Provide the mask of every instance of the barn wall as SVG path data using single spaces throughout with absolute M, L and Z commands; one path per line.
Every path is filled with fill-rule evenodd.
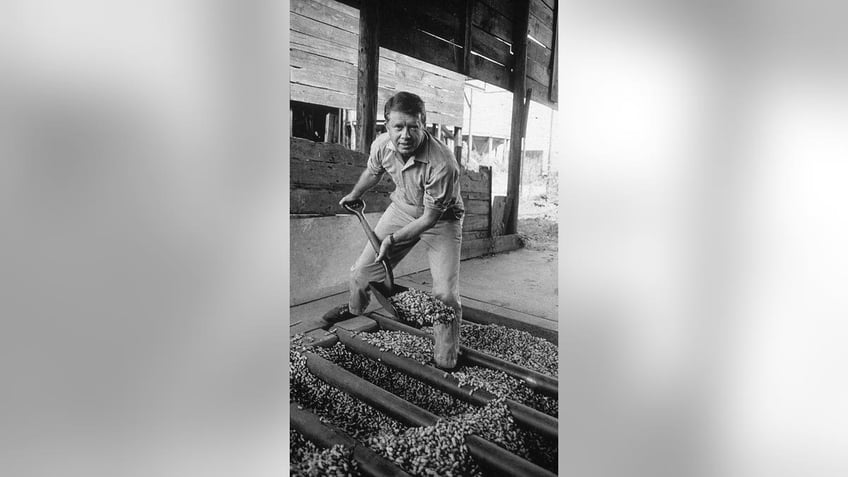
M 336 144 L 315 142 L 298 138 L 292 138 L 290 144 L 290 213 L 329 216 L 346 212 L 338 207 L 338 200 L 351 190 L 366 164 L 367 156 L 357 151 L 353 151 Z M 482 168 L 479 172 L 463 170 L 460 186 L 466 210 L 463 228 L 463 236 L 466 240 L 488 237 L 491 193 L 491 169 Z M 380 184 L 367 193 L 364 198 L 369 212 L 382 212 L 389 204 L 389 194 L 395 187 L 386 173 Z
M 359 10 L 333 0 L 291 0 L 290 5 L 291 32 L 290 43 L 291 83 L 291 100 L 299 101 L 352 110 L 356 110 L 356 93 L 359 29 Z M 427 106 L 428 122 L 462 127 L 464 75 L 381 47 L 379 70 L 379 92 L 378 105 L 382 105 L 395 92 L 400 90 L 411 91 L 421 96 Z
M 387 2 L 383 9 L 384 14 L 393 19 L 380 30 L 380 44 L 384 47 L 452 71 L 465 73 L 469 76 L 512 91 L 511 74 L 514 63 L 512 48 L 514 41 L 513 25 L 517 6 L 522 3 L 514 0 L 476 0 L 471 2 L 470 46 L 471 56 L 467 68 L 464 63 L 465 35 L 463 20 L 466 13 L 466 2 L 462 0 L 422 0 L 414 2 Z M 556 107 L 555 95 L 551 99 L 551 87 L 556 87 L 556 76 L 554 72 L 555 0 L 530 0 L 529 7 L 528 43 L 527 50 L 527 87 L 533 89 L 532 101 Z
M 351 189 L 365 166 L 367 156 L 357 151 L 349 150 L 339 145 L 292 138 L 290 149 L 290 246 L 291 306 L 345 290 L 349 268 L 366 243 L 364 233 L 355 217 L 340 209 L 337 201 Z M 491 170 L 483 167 L 480 172 L 464 171 L 461 180 L 461 189 L 466 208 L 466 216 L 463 223 L 463 258 L 492 253 L 496 243 L 490 239 L 491 187 Z M 365 195 L 367 217 L 373 227 L 389 203 L 388 195 L 394 187 L 386 174 L 381 183 Z M 395 271 L 398 276 L 427 269 L 428 265 L 425 249 L 418 245 Z

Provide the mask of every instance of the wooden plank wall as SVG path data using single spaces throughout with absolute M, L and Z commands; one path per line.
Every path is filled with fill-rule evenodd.
M 294 100 L 346 109 L 356 109 L 356 67 L 358 60 L 359 10 L 332 0 L 291 0 L 290 5 L 290 28 L 291 100 Z
M 359 10 L 334 0 L 291 0 L 290 5 L 291 33 L 290 44 L 291 82 L 291 100 L 300 101 L 345 109 L 356 110 L 356 88 L 359 28 Z M 464 75 L 381 47 L 380 56 L 378 110 L 382 111 L 383 104 L 394 93 L 402 90 L 414 92 L 424 99 L 428 115 L 428 122 L 458 127 L 462 127 Z
M 337 144 L 315 142 L 298 138 L 291 138 L 290 149 L 290 214 L 329 215 L 345 213 L 338 205 L 339 199 L 350 191 L 366 164 L 367 155 L 347 149 Z M 490 237 L 491 168 L 481 168 L 479 172 L 463 171 L 460 185 L 466 209 L 466 215 L 463 226 L 463 239 L 468 240 Z M 387 174 L 379 185 L 366 194 L 367 212 L 381 212 L 389 205 L 389 193 L 395 188 Z
M 466 71 L 462 60 L 465 40 L 462 19 L 465 14 L 465 0 L 423 0 L 415 2 L 387 2 L 383 10 L 393 19 L 381 29 L 380 41 L 382 46 L 420 60 L 438 65 L 449 70 L 461 73 L 511 91 L 511 73 L 514 63 L 512 50 L 514 18 L 517 0 L 473 0 L 471 10 L 471 57 Z M 527 86 L 534 89 L 533 100 L 551 106 L 557 105 L 550 97 L 550 87 L 556 84 L 553 55 L 556 0 L 530 0 L 529 36 L 536 40 L 528 42 Z

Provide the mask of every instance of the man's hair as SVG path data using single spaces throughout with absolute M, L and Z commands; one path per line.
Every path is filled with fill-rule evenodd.
M 384 115 L 387 122 L 391 111 L 395 111 L 419 117 L 422 123 L 426 125 L 426 114 L 424 102 L 418 95 L 407 92 L 399 92 L 387 100 L 384 110 Z

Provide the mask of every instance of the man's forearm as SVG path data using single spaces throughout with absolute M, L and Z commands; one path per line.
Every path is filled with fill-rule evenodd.
M 361 198 L 362 195 L 372 187 L 379 183 L 382 176 L 373 174 L 366 168 L 362 173 L 350 193 L 341 198 L 338 205 L 344 205 L 345 203 L 354 201 Z
M 416 239 L 427 230 L 434 226 L 438 220 L 440 213 L 433 209 L 425 209 L 424 214 L 411 222 L 397 231 L 393 233 L 394 238 L 396 242 L 408 242 Z
M 349 195 L 359 198 L 368 190 L 379 183 L 381 179 L 381 176 L 372 174 L 368 169 L 365 169 L 354 186 L 353 189 Z
M 440 211 L 428 208 L 425 208 L 424 214 L 410 223 L 386 237 L 381 237 L 382 242 L 378 253 L 375 262 L 379 261 L 386 257 L 393 245 L 392 237 L 395 243 L 408 242 L 412 241 L 418 238 L 421 234 L 435 225 L 441 215 Z

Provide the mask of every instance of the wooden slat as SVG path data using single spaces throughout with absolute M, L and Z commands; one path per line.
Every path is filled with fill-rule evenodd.
M 530 0 L 530 15 L 538 19 L 543 24 L 552 29 L 555 22 L 553 8 L 547 5 L 542 0 Z
M 465 210 L 469 214 L 473 214 L 488 215 L 490 211 L 490 205 L 489 201 L 485 200 L 479 200 L 469 199 L 464 201 Z
M 345 109 L 355 109 L 356 105 L 356 98 L 355 94 L 349 94 L 318 88 L 296 83 L 290 83 L 290 99 L 303 102 L 317 104 Z
M 492 237 L 503 235 L 505 230 L 504 216 L 506 205 L 506 196 L 493 196 L 492 207 L 490 217 L 490 232 Z
M 462 118 L 463 103 L 462 94 L 463 82 L 456 82 L 454 88 L 449 90 L 434 87 L 428 84 L 426 81 L 434 76 L 428 74 L 417 76 L 412 72 L 403 67 L 399 67 L 396 73 L 396 84 L 398 89 L 415 90 L 420 92 L 419 95 L 428 97 L 433 101 L 444 105 L 439 108 L 431 108 Z M 412 77 L 406 76 L 413 73 Z
M 531 78 L 527 78 L 526 83 L 526 88 L 532 88 L 533 92 L 531 100 L 533 101 L 557 109 L 557 104 L 551 101 L 549 89 L 547 85 L 537 82 Z
M 345 30 L 352 33 L 358 34 L 358 11 L 339 3 L 334 0 L 291 0 L 290 5 L 290 12 L 298 14 L 302 16 L 309 17 Z
M 461 259 L 463 260 L 484 255 L 499 253 L 519 249 L 521 246 L 520 238 L 516 234 L 498 237 L 486 238 L 464 242 L 462 246 Z
M 427 123 L 438 123 L 452 126 L 461 124 L 463 116 L 454 114 L 446 114 L 438 111 L 439 101 L 434 97 L 426 94 L 426 91 L 414 88 L 402 88 L 398 87 L 392 88 L 380 87 L 378 93 L 378 107 L 379 111 L 378 118 L 383 120 L 383 108 L 387 100 L 393 95 L 399 91 L 408 91 L 419 95 L 425 103 L 427 114 Z
M 471 178 L 467 176 L 463 176 L 460 181 L 460 187 L 463 194 L 468 193 L 474 192 L 487 193 L 491 190 L 488 179 L 477 179 Z
M 485 31 L 504 40 L 509 43 L 513 43 L 513 28 L 512 21 L 507 17 L 488 6 L 478 1 L 476 2 L 472 16 L 472 24 Z
M 305 161 L 317 161 L 338 164 L 356 165 L 360 167 L 365 167 L 369 155 L 348 149 L 340 145 L 319 143 L 305 139 L 297 138 L 290 138 L 290 158 Z
M 441 68 L 406 55 L 398 55 L 396 60 L 400 69 L 405 70 L 412 70 L 423 71 L 428 75 L 425 79 L 431 86 L 455 92 L 457 85 L 464 85 L 465 76 L 450 69 Z
M 401 25 L 390 22 L 380 26 L 380 44 L 386 48 L 441 67 L 450 70 L 455 70 L 457 58 L 461 55 L 461 48 L 414 29 L 403 28 Z
M 509 67 L 512 63 L 512 54 L 510 51 L 510 46 L 500 41 L 494 36 L 484 31 L 477 27 L 472 27 L 472 34 L 473 51 L 504 65 Z
M 356 87 L 355 69 L 347 63 L 326 59 L 322 61 L 318 57 L 300 52 L 292 52 L 291 59 L 290 81 L 296 83 L 336 91 L 343 93 L 354 91 Z M 306 58 L 296 58 L 300 55 L 306 55 Z
M 515 0 L 476 0 L 479 2 L 484 4 L 488 7 L 498 12 L 507 18 L 511 21 L 514 16 L 515 8 Z
M 334 164 L 323 162 L 304 161 L 293 158 L 290 162 L 290 183 L 292 187 L 304 189 L 316 189 L 340 191 L 344 194 L 350 191 L 364 169 L 364 167 L 344 164 Z M 390 192 L 394 190 L 394 186 L 390 179 L 388 174 L 384 174 L 381 182 L 370 190 L 381 192 Z
M 407 29 L 414 28 L 420 29 L 436 35 L 442 38 L 461 44 L 462 40 L 461 18 L 464 13 L 464 0 L 445 0 L 437 2 L 389 2 L 384 5 L 383 10 L 392 21 Z
M 472 200 L 476 199 L 481 200 L 490 200 L 490 192 L 480 192 L 468 191 L 462 190 L 461 194 L 464 200 Z
M 469 241 L 481 239 L 490 237 L 489 231 L 463 231 L 462 238 L 464 243 Z
M 327 58 L 345 62 L 355 66 L 358 60 L 358 52 L 356 47 L 349 46 L 345 47 L 321 38 L 311 36 L 295 31 L 290 31 L 290 51 L 301 51 Z
M 547 24 L 541 20 L 531 15 L 529 18 L 528 30 L 528 34 L 549 48 L 553 45 L 553 35 L 552 24 Z
M 292 67 L 316 69 L 326 71 L 331 74 L 342 76 L 351 76 L 356 70 L 355 65 L 347 62 L 324 57 L 293 48 L 290 52 L 290 63 Z
M 463 231 L 489 231 L 489 218 L 488 214 L 484 215 L 478 214 L 466 214 L 463 220 Z
M 528 78 L 535 80 L 541 84 L 548 85 L 550 82 L 550 73 L 546 64 L 541 64 L 534 60 L 527 59 L 526 71 Z
M 313 37 L 324 39 L 343 47 L 354 45 L 358 44 L 358 35 L 350 32 L 295 13 L 292 13 L 290 17 L 291 23 L 291 30 Z
M 498 65 L 481 57 L 472 55 L 470 75 L 472 77 L 494 85 L 507 90 L 511 90 L 509 71 L 503 66 Z
M 396 60 L 397 54 L 390 56 L 386 53 L 395 53 L 382 47 L 380 51 L 378 87 L 381 89 L 378 92 L 379 97 L 382 98 L 382 89 L 393 90 L 397 90 L 397 64 Z M 384 104 L 384 99 L 378 99 L 378 118 L 382 117 L 382 108 Z
M 557 0 L 541 0 L 548 8 L 555 9 L 556 1 Z
M 294 188 L 290 190 L 290 214 L 306 214 L 333 215 L 345 213 L 337 203 L 345 194 L 340 192 L 327 190 Z M 389 193 L 381 193 L 369 192 L 366 196 L 367 207 L 369 212 L 381 212 L 390 204 Z
M 552 52 L 551 50 L 531 41 L 528 41 L 527 48 L 527 55 L 528 59 L 538 62 L 540 65 L 544 65 L 546 68 L 550 65 Z
M 348 77 L 331 74 L 327 72 L 296 68 L 292 68 L 290 74 L 290 81 L 294 83 L 341 93 L 353 90 L 356 82 Z

